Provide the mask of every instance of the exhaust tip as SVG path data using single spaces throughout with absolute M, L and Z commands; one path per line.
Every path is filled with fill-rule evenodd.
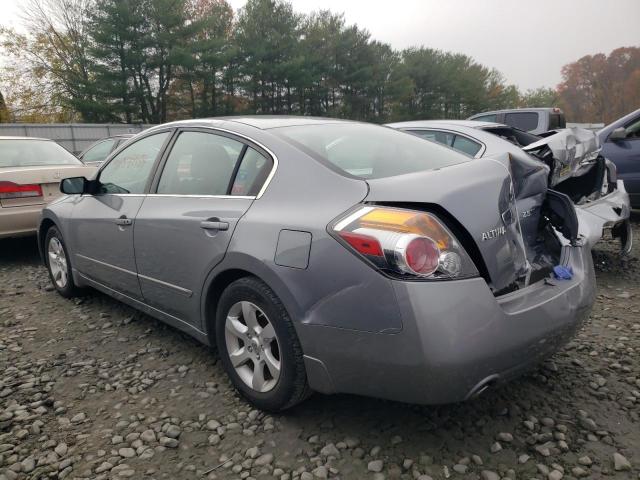
M 485 378 L 476 384 L 469 392 L 465 398 L 465 400 L 470 400 L 476 398 L 493 386 L 498 382 L 499 378 L 499 374 L 494 374 Z

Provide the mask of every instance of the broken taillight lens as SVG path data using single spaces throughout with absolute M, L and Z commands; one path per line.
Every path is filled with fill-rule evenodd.
M 0 181 L 0 199 L 11 199 L 35 197 L 39 197 L 43 196 L 42 187 L 38 184 L 18 184 L 7 181 Z
M 362 205 L 351 211 L 330 225 L 329 231 L 343 243 L 377 268 L 392 276 L 399 278 L 432 280 L 469 278 L 478 275 L 478 271 L 468 255 L 448 228 L 434 215 L 426 212 L 390 207 L 368 206 Z

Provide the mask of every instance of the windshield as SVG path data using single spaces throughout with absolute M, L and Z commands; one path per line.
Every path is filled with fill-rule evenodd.
M 427 142 L 413 135 L 385 127 L 366 124 L 348 123 L 318 124 L 275 128 L 270 130 L 318 160 L 344 173 L 365 179 L 381 178 L 440 168 L 468 161 L 468 157 L 450 149 L 431 142 Z
M 62 147 L 53 141 L 45 140 L 32 140 L 28 139 L 12 140 L 0 139 L 0 167 L 17 167 L 38 166 L 61 165 L 83 165 L 78 159 Z

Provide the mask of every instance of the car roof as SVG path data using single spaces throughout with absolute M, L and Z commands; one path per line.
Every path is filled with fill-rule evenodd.
M 229 122 L 243 124 L 264 130 L 283 127 L 319 124 L 348 123 L 359 123 L 353 121 L 331 118 L 288 115 L 249 115 L 247 116 L 237 116 L 217 117 L 198 119 L 177 121 L 162 125 L 161 127 L 199 124 L 200 125 L 208 123 L 212 125 L 219 125 L 220 122 Z
M 54 140 L 44 138 L 34 137 L 14 136 L 1 136 L 0 134 L 0 140 L 31 140 L 48 141 L 52 141 Z
M 420 121 L 412 121 L 391 123 L 386 125 L 393 128 L 405 129 L 408 128 L 418 128 L 439 127 L 443 128 L 448 126 L 453 127 L 463 127 L 479 129 L 500 127 L 513 128 L 500 123 L 469 120 L 424 120 Z
M 471 116 L 470 118 L 477 116 L 499 113 L 536 112 L 540 112 L 551 111 L 554 113 L 562 113 L 561 111 L 555 112 L 558 107 L 531 107 L 527 108 L 502 109 L 488 111 L 480 112 Z

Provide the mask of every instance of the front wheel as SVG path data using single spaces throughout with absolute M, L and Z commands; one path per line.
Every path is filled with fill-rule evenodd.
M 81 292 L 75 284 L 73 280 L 68 254 L 64 241 L 61 234 L 56 227 L 51 227 L 46 233 L 44 248 L 46 265 L 48 269 L 50 278 L 55 288 L 59 294 L 66 298 L 71 298 L 76 296 Z
M 234 282 L 225 289 L 218 304 L 216 319 L 216 341 L 223 366 L 238 391 L 251 403 L 262 410 L 271 411 L 280 411 L 293 406 L 306 398 L 310 392 L 307 381 L 302 352 L 294 327 L 284 306 L 271 289 L 261 281 L 253 277 L 245 277 Z

